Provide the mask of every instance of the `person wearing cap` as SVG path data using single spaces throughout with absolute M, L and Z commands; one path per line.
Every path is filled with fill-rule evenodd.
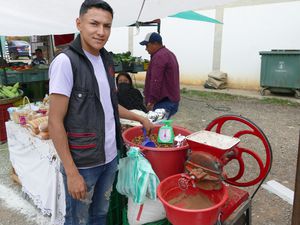
M 168 119 L 176 113 L 178 109 L 180 98 L 179 66 L 175 54 L 165 47 L 163 44 L 161 35 L 155 32 L 152 32 L 147 34 L 144 40 L 139 44 L 146 46 L 146 50 L 150 55 L 151 59 L 147 71 L 146 75 L 144 92 L 145 100 L 146 105 L 148 110 L 153 110 L 161 108 L 165 109 L 168 115 L 167 116 Z
M 153 126 L 148 119 L 129 111 L 118 104 L 114 76 L 113 61 L 111 56 L 104 47 L 110 35 L 113 17 L 113 10 L 108 3 L 100 0 L 85 0 L 81 6 L 79 16 L 76 20 L 76 24 L 80 33 L 70 45 L 52 61 L 49 70 L 50 81 L 49 90 L 50 96 L 49 119 L 49 132 L 62 164 L 61 169 L 65 189 L 66 201 L 65 225 L 97 225 L 105 225 L 109 204 L 110 196 L 115 178 L 118 160 L 117 155 L 123 147 L 121 136 L 119 116 L 126 119 L 140 121 L 148 132 Z

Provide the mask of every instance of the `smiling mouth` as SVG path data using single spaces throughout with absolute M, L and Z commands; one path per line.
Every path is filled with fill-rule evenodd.
M 98 39 L 94 38 L 94 42 L 95 41 L 98 43 L 103 43 L 105 41 L 102 39 Z

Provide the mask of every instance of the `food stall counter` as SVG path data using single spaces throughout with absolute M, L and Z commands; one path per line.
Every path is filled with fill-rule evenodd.
M 22 185 L 22 190 L 33 202 L 41 211 L 45 215 L 51 216 L 51 224 L 61 225 L 64 223 L 65 207 L 65 194 L 63 186 L 63 179 L 60 170 L 60 162 L 52 141 L 50 140 L 42 140 L 33 136 L 27 129 L 12 121 L 8 121 L 6 124 L 7 138 L 10 160 L 15 171 Z

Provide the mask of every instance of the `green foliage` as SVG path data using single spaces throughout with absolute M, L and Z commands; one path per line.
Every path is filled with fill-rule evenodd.
M 124 53 L 113 53 L 113 60 L 115 65 L 117 65 L 123 63 L 130 64 L 128 65 L 135 64 L 143 64 L 144 60 L 140 57 L 138 57 L 132 56 L 130 51 L 128 51 Z

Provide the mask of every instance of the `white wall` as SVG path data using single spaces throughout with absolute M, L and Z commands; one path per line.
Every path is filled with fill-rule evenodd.
M 260 5 L 229 8 L 225 8 L 223 25 L 215 25 L 223 27 L 222 51 L 221 56 L 221 70 L 229 74 L 229 87 L 249 89 L 259 89 L 260 75 L 260 58 L 259 51 L 268 51 L 272 49 L 300 49 L 300 1 L 295 2 L 267 4 Z M 164 18 L 161 23 L 161 33 L 165 46 L 176 54 L 180 65 L 181 78 L 181 82 L 186 84 L 203 85 L 212 69 L 213 58 L 214 24 L 210 23 L 172 18 Z M 124 52 L 128 50 L 128 28 L 114 28 L 112 32 L 111 37 L 106 47 L 113 52 Z M 135 28 L 133 41 L 134 45 L 133 55 L 149 59 L 149 56 L 144 47 L 138 44 L 145 36 L 149 32 L 156 31 L 156 27 L 141 27 L 138 32 Z M 198 11 L 199 13 L 210 17 L 215 18 L 215 10 Z M 144 74 L 142 74 L 138 79 L 144 79 Z
M 254 89 L 258 89 L 260 80 L 260 58 L 259 51 L 269 51 L 273 49 L 300 49 L 300 2 L 292 2 L 288 3 L 279 3 L 273 4 L 252 6 L 232 8 L 225 9 L 224 18 L 223 39 L 223 43 L 221 63 L 221 70 L 228 72 L 229 77 L 230 86 L 239 88 Z
M 197 84 L 201 82 L 200 75 L 207 76 L 208 71 L 211 71 L 212 65 L 212 61 L 214 30 L 214 24 L 204 22 L 187 20 L 169 17 L 161 20 L 161 34 L 163 39 L 164 45 L 176 54 L 180 65 L 181 79 L 181 83 Z M 110 39 L 106 46 L 106 48 L 115 52 L 126 52 L 128 49 L 128 28 L 113 28 Z M 150 57 L 146 51 L 144 46 L 139 45 L 139 42 L 142 41 L 148 32 L 157 31 L 156 27 L 140 27 L 139 30 L 134 28 L 134 35 L 133 39 L 134 47 L 133 56 L 142 56 L 143 58 L 150 59 Z M 210 17 L 214 17 L 214 9 L 200 13 Z

